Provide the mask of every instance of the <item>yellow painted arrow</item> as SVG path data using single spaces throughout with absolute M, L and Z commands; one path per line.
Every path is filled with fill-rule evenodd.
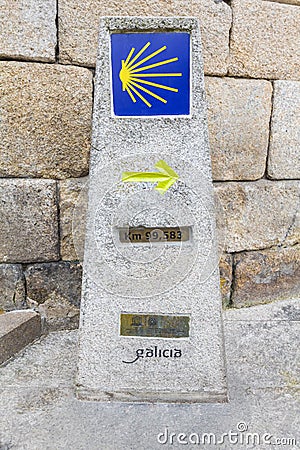
M 157 183 L 155 189 L 159 191 L 162 195 L 179 179 L 179 175 L 163 160 L 159 160 L 155 165 L 159 172 L 122 172 L 122 182 L 144 182 Z

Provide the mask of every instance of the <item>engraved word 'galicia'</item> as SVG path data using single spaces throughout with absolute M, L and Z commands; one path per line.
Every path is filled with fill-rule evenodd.
M 121 361 L 124 363 L 134 363 L 140 359 L 143 358 L 178 358 L 182 356 L 182 352 L 181 349 L 175 349 L 177 348 L 171 349 L 168 348 L 164 349 L 160 349 L 156 346 L 152 347 L 154 348 L 141 348 L 136 350 L 135 354 L 135 358 L 131 361 Z

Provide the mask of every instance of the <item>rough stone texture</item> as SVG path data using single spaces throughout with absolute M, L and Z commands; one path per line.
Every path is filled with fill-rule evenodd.
M 272 86 L 270 82 L 259 80 L 245 80 L 239 79 L 206 77 L 205 82 L 208 105 L 208 120 L 213 176 L 213 180 L 254 180 L 262 177 L 265 171 L 269 136 L 269 125 L 271 110 L 271 104 Z
M 49 61 L 55 61 L 56 31 L 56 0 L 3 0 L 0 5 L 0 22 L 2 26 L 0 34 L 0 39 L 1 43 L 0 50 L 0 57 L 5 58 L 7 57 L 16 59 L 21 58 L 30 60 Z
M 276 182 L 263 180 L 253 183 L 249 182 L 229 183 L 216 184 L 216 192 L 222 205 L 226 223 L 225 242 L 225 251 L 230 253 L 239 251 L 261 249 L 277 245 L 288 244 L 292 245 L 300 241 L 300 182 L 296 181 L 280 181 Z
M 179 401 L 184 402 L 225 401 L 227 397 L 224 361 L 220 287 L 214 217 L 214 208 L 204 90 L 204 82 L 199 31 L 196 19 L 164 18 L 160 21 L 152 18 L 106 18 L 101 21 L 96 76 L 92 147 L 89 187 L 89 202 L 84 263 L 84 270 L 78 380 L 80 397 L 86 399 L 144 401 Z M 110 30 L 124 30 L 133 31 L 137 28 L 144 31 L 165 30 L 176 30 L 190 33 L 192 53 L 191 86 L 192 92 L 191 117 L 136 117 L 132 119 L 111 118 L 110 71 Z M 189 338 L 162 338 L 158 336 L 146 340 L 137 336 L 132 339 L 120 335 L 119 326 L 120 314 L 125 311 L 140 314 L 187 314 L 191 316 Z M 154 227 L 174 226 L 187 225 L 193 228 L 193 238 L 182 245 L 175 245 L 171 242 L 124 245 L 119 242 L 116 227 L 140 225 Z M 149 183 L 120 183 L 121 173 L 128 170 L 150 171 L 160 159 L 165 160 L 182 179 L 163 196 Z M 164 349 L 174 347 L 182 350 L 183 358 L 143 358 L 136 365 L 123 363 L 134 359 L 135 350 L 146 345 Z
M 296 5 L 300 6 L 300 0 L 263 0 L 266 1 L 271 1 L 273 2 L 287 4 Z
M 235 275 L 234 287 L 232 299 L 233 306 L 240 307 L 271 302 L 275 300 L 300 297 L 300 245 L 296 245 L 290 248 L 275 248 L 275 249 L 243 253 L 234 255 Z
M 25 275 L 27 288 L 27 300 L 29 304 L 37 309 L 46 321 L 46 329 L 51 330 L 74 328 L 78 326 L 80 300 L 81 296 L 81 283 L 82 269 L 80 264 L 62 262 L 57 263 L 37 264 L 26 267 Z
M 233 308 L 223 311 L 223 316 L 225 321 L 229 320 L 238 321 L 254 321 L 269 322 L 273 321 L 300 322 L 300 297 L 294 299 L 282 300 L 268 304 L 256 305 L 250 308 Z M 259 383 L 259 380 L 256 381 Z
M 0 310 L 8 311 L 18 309 L 26 308 L 25 287 L 24 278 L 22 269 L 22 265 L 0 264 Z
M 140 1 L 128 0 L 124 1 L 114 0 L 107 2 L 99 0 L 88 0 L 83 2 L 79 0 L 61 0 L 59 4 L 59 25 L 60 61 L 64 63 L 80 64 L 94 67 L 96 60 L 98 36 L 98 26 L 100 16 L 191 16 L 199 18 L 202 35 L 203 51 L 205 66 L 205 74 L 225 75 L 227 71 L 227 62 L 229 51 L 228 45 L 229 39 L 229 31 L 231 24 L 231 9 L 224 1 L 216 2 L 212 0 L 157 0 Z
M 58 450 L 100 450 L 160 450 L 164 448 L 192 448 L 230 450 L 252 449 L 267 450 L 272 448 L 296 450 L 300 439 L 299 396 L 299 301 L 286 301 L 267 305 L 226 311 L 224 322 L 230 402 L 222 404 L 145 404 L 82 402 L 74 398 L 74 383 L 77 361 L 77 331 L 52 333 L 24 350 L 18 357 L 0 370 L 1 401 L 0 406 L 1 425 L 0 439 L 3 449 Z M 178 443 L 179 433 L 185 433 L 188 437 L 193 433 L 201 437 L 206 433 L 213 433 L 220 443 L 221 435 L 232 430 L 232 441 L 225 436 L 224 446 L 209 442 L 206 435 L 206 445 L 185 445 Z M 272 443 L 275 438 L 294 438 L 298 443 L 283 446 L 262 442 L 265 434 L 272 434 Z M 249 440 L 249 445 L 234 444 L 237 432 L 240 443 L 255 433 L 259 434 L 261 442 Z M 157 441 L 159 433 L 164 433 L 167 428 L 169 442 L 164 445 Z M 248 430 L 239 432 L 238 426 L 242 422 Z M 298 311 L 298 322 L 292 313 Z M 171 433 L 176 434 L 171 445 Z
M 259 0 L 232 0 L 231 4 L 233 9 L 233 24 L 231 33 L 229 73 L 232 75 L 260 78 L 279 79 L 300 79 L 300 36 L 299 32 L 300 24 L 300 7 Z
M 61 259 L 70 261 L 75 260 L 83 261 L 83 255 L 85 236 L 85 220 L 87 204 L 87 187 L 88 177 L 78 179 L 73 179 L 65 180 L 60 182 L 60 227 L 61 249 Z
M 0 262 L 30 262 L 55 260 L 59 259 L 58 244 L 58 224 L 57 213 L 56 182 L 48 180 L 10 179 L 0 179 Z
M 268 166 L 268 175 L 272 178 L 282 179 L 291 178 L 296 178 L 300 179 L 300 82 L 284 81 L 276 81 L 274 84 L 274 99 L 271 128 L 270 146 Z
M 35 339 L 41 335 L 41 322 L 39 314 L 33 311 L 14 311 L 0 315 L 0 365 L 2 363 L 14 355 Z
M 0 90 L 1 122 L 0 137 L 1 141 L 0 166 L 0 176 L 60 178 L 85 175 L 88 171 L 92 102 L 92 75 L 89 70 L 82 68 L 32 63 L 10 62 L 0 62 Z
M 229 305 L 230 300 L 232 280 L 232 264 L 233 260 L 232 255 L 228 254 L 223 254 L 219 262 L 220 278 L 220 282 L 222 297 L 223 306 L 225 307 Z

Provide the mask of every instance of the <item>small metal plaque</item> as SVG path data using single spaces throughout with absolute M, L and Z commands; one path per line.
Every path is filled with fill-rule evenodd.
M 190 240 L 191 236 L 191 227 L 126 227 L 122 228 L 118 228 L 119 239 L 121 243 L 145 243 L 149 242 L 154 243 L 177 242 L 185 242 Z
M 169 338 L 178 338 L 189 337 L 189 329 L 190 317 L 182 315 L 177 316 L 167 315 L 132 314 L 122 313 L 120 319 L 120 335 L 123 336 L 156 337 Z

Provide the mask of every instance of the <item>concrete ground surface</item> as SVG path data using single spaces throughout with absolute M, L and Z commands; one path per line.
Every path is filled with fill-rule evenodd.
M 229 400 L 227 404 L 147 404 L 84 402 L 76 399 L 74 392 L 74 383 L 76 372 L 77 344 L 77 331 L 56 332 L 43 337 L 23 350 L 17 357 L 0 368 L 0 450 L 16 449 L 37 450 L 136 450 L 154 450 L 164 448 L 234 449 L 300 449 L 300 373 L 299 362 L 300 300 L 290 300 L 267 305 L 228 311 L 224 312 L 224 320 Z

